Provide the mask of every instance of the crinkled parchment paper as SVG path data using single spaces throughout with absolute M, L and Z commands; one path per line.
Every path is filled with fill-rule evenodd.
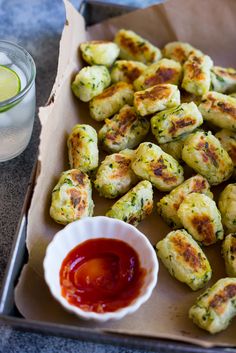
M 188 287 L 172 278 L 161 263 L 158 283 L 150 300 L 135 313 L 119 321 L 100 324 L 82 321 L 72 314 L 67 313 L 51 296 L 44 281 L 42 265 L 46 246 L 61 227 L 49 218 L 49 211 L 51 192 L 61 172 L 69 168 L 67 155 L 66 138 L 72 127 L 77 123 L 87 123 L 97 127 L 101 126 L 89 117 L 88 105 L 78 101 L 71 93 L 70 84 L 74 75 L 82 65 L 78 53 L 78 45 L 87 38 L 92 39 L 112 39 L 116 31 L 122 27 L 134 30 L 160 47 L 170 41 L 177 40 L 186 41 L 211 56 L 217 65 L 236 67 L 236 0 L 170 0 L 164 4 L 154 6 L 112 19 L 85 30 L 84 20 L 68 1 L 65 1 L 67 21 L 63 31 L 60 48 L 58 75 L 47 106 L 40 109 L 40 118 L 42 125 L 38 176 L 28 217 L 27 246 L 29 253 L 29 262 L 23 269 L 15 293 L 16 305 L 25 318 L 30 319 L 92 328 L 103 331 L 117 332 L 136 335 L 180 340 L 206 346 L 222 345 L 231 346 L 236 344 L 235 332 L 236 326 L 235 319 L 231 324 L 228 329 L 221 333 L 213 336 L 204 331 L 197 328 L 188 318 L 188 310 L 196 298 L 203 291 L 192 292 Z M 154 244 L 166 235 L 168 228 L 158 216 L 155 208 L 153 215 L 141 223 L 139 229 L 145 233 L 150 240 Z M 214 273 L 211 284 L 221 277 L 225 276 L 224 265 L 220 255 L 220 249 L 218 245 L 209 248 L 206 252 L 212 265 Z M 94 191 L 95 215 L 103 215 L 113 202 L 99 197 Z

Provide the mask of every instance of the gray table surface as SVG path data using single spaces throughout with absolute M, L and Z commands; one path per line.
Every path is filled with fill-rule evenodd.
M 0 38 L 16 42 L 24 47 L 31 53 L 35 60 L 37 68 L 37 107 L 45 104 L 51 90 L 56 74 L 56 66 L 58 55 L 58 47 L 61 33 L 65 19 L 63 2 L 60 0 L 0 0 Z M 37 152 L 39 140 L 40 124 L 36 116 L 32 137 L 27 149 L 18 157 L 8 162 L 0 163 L 0 286 L 1 286 L 10 253 L 11 247 L 24 199 L 32 168 L 37 156 Z M 113 353 L 118 352 L 137 353 L 142 351 L 120 348 L 109 345 L 108 346 L 75 340 L 43 335 L 36 333 L 22 332 L 0 324 L 0 352 L 8 353 L 13 352 L 46 352 L 82 352 L 87 353 L 92 352 L 96 353 L 107 352 Z M 153 1 L 145 1 L 136 0 L 137 4 L 145 5 Z M 73 0 L 72 2 L 78 9 L 80 1 Z M 129 2 L 119 0 L 115 3 L 127 3 Z

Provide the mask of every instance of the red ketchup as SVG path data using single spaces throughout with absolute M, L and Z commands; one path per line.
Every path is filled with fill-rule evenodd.
M 77 246 L 71 250 L 63 261 L 60 271 L 60 282 L 62 295 L 69 303 L 78 307 L 86 311 L 91 311 L 99 313 L 108 312 L 113 312 L 121 308 L 128 306 L 139 294 L 144 281 L 146 270 L 141 268 L 139 258 L 137 253 L 131 246 L 124 242 L 116 239 L 102 238 L 88 240 Z

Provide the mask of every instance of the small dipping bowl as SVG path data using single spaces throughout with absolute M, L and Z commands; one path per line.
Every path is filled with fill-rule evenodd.
M 87 217 L 69 224 L 55 235 L 53 239 L 47 248 L 43 264 L 44 268 L 44 274 L 46 282 L 54 298 L 67 310 L 84 319 L 91 319 L 102 322 L 112 319 L 116 320 L 122 318 L 126 315 L 134 312 L 144 303 L 149 299 L 157 282 L 159 266 L 156 254 L 151 244 L 144 234 L 139 231 L 133 226 L 122 221 L 102 216 L 95 217 Z M 129 305 L 112 312 L 97 312 L 84 310 L 79 307 L 69 303 L 63 295 L 60 283 L 60 271 L 63 261 L 72 249 L 88 240 L 98 238 L 103 238 L 116 239 L 127 243 L 138 255 L 141 268 L 145 270 L 141 288 L 136 296 Z

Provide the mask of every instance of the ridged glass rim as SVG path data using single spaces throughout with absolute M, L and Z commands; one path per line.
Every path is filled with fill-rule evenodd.
M 0 103 L 0 109 L 11 104 L 13 104 L 21 99 L 25 96 L 32 86 L 35 80 L 36 74 L 36 68 L 35 63 L 31 55 L 24 48 L 13 42 L 5 40 L 0 40 L 0 53 L 1 51 L 1 44 L 4 44 L 9 46 L 14 49 L 14 48 L 19 51 L 23 52 L 28 60 L 27 64 L 31 65 L 30 66 L 30 78 L 23 90 L 21 90 L 18 94 L 13 97 L 8 99 L 1 102 Z

